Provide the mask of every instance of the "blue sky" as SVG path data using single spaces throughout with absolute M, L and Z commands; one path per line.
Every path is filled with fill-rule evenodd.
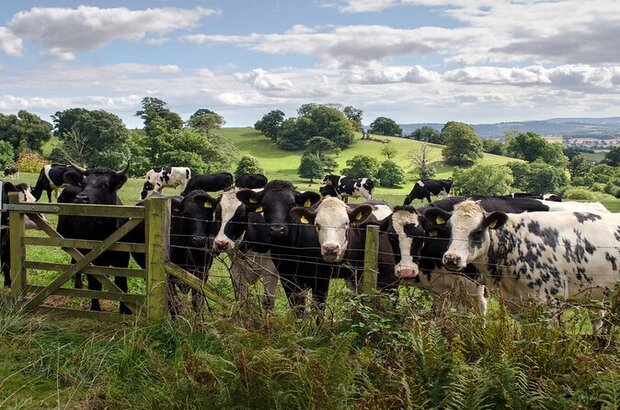
M 200 107 L 221 113 L 229 126 L 249 126 L 272 109 L 280 109 L 292 117 L 300 105 L 310 102 L 351 105 L 363 111 L 365 125 L 384 115 L 400 123 L 460 121 L 478 123 L 575 116 L 603 117 L 620 115 L 620 8 L 615 0 L 572 1 L 544 0 L 341 0 L 276 1 L 206 0 L 101 1 L 23 1 L 0 2 L 0 112 L 10 114 L 25 109 L 49 120 L 54 112 L 74 107 L 108 110 L 120 116 L 130 128 L 142 126 L 135 115 L 144 96 L 158 97 L 186 119 Z

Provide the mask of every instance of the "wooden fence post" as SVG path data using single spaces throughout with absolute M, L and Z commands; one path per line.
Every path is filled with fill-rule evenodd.
M 10 266 L 11 290 L 14 300 L 19 300 L 25 289 L 27 280 L 26 275 L 26 271 L 24 267 L 25 257 L 25 248 L 22 239 L 25 234 L 25 215 L 17 211 L 9 211 L 10 256 L 11 262 Z M 10 204 L 19 204 L 19 193 L 13 192 L 8 195 Z
M 170 198 L 160 197 L 151 197 L 145 201 L 146 272 L 147 276 L 146 315 L 148 319 L 160 319 L 164 317 L 167 311 L 167 274 L 165 270 L 165 264 L 169 259 L 169 243 L 171 202 Z
M 364 265 L 362 281 L 362 291 L 364 294 L 371 295 L 375 293 L 377 289 L 377 275 L 378 261 L 379 239 L 379 227 L 375 225 L 368 225 L 366 229 L 365 251 L 364 256 Z

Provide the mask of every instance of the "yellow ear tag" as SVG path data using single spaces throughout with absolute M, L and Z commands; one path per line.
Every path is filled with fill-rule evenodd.
M 304 216 L 303 215 L 300 219 L 300 222 L 304 224 L 309 224 L 309 220 Z
M 258 213 L 263 212 L 263 208 L 264 207 L 260 206 L 256 208 L 255 211 L 256 212 Z
M 307 208 L 312 206 L 312 204 L 310 200 L 311 199 L 307 199 L 304 204 L 304 207 L 308 207 Z
M 362 213 L 359 213 L 355 216 L 355 220 L 360 221 L 362 218 Z
M 497 223 L 497 220 L 495 220 L 488 225 L 488 226 L 490 229 L 494 229 Z
M 257 203 L 257 200 L 254 198 L 250 198 L 249 201 L 249 203 Z
M 212 204 L 208 201 L 205 201 L 203 206 L 206 208 L 212 208 Z
M 445 224 L 445 219 L 443 217 L 439 216 L 436 219 L 436 223 L 440 225 Z
M 431 230 L 433 231 L 429 231 L 428 235 L 431 237 L 436 237 L 438 234 L 439 233 L 435 230 Z

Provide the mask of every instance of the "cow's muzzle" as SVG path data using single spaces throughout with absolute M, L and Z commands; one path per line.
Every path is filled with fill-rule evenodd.
M 217 238 L 214 242 L 214 249 L 221 252 L 227 251 L 231 249 L 232 247 L 230 242 L 226 240 L 218 239 Z
M 395 273 L 398 278 L 403 279 L 409 279 L 418 276 L 418 270 L 410 267 L 405 267 L 407 268 L 403 268 L 397 269 Z
M 89 197 L 85 195 L 79 194 L 75 197 L 74 203 L 84 204 L 88 204 L 89 202 Z
M 281 224 L 273 224 L 269 226 L 269 231 L 271 236 L 277 238 L 282 238 L 286 236 L 288 234 L 286 225 Z
M 341 258 L 341 249 L 340 245 L 332 243 L 328 243 L 321 246 L 321 253 L 325 261 L 330 262 L 338 262 Z
M 460 271 L 464 269 L 466 265 L 460 255 L 449 253 L 445 253 L 442 259 L 443 263 L 447 269 L 456 271 Z

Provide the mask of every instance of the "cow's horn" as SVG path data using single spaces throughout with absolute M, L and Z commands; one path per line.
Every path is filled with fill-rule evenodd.
M 124 169 L 120 171 L 116 171 L 117 174 L 119 175 L 123 175 L 127 173 L 129 169 L 130 165 L 130 160 L 127 165 Z
M 86 169 L 79 166 L 70 161 L 68 161 L 70 165 L 74 168 L 79 172 L 82 174 L 86 174 L 87 172 L 87 170 Z

